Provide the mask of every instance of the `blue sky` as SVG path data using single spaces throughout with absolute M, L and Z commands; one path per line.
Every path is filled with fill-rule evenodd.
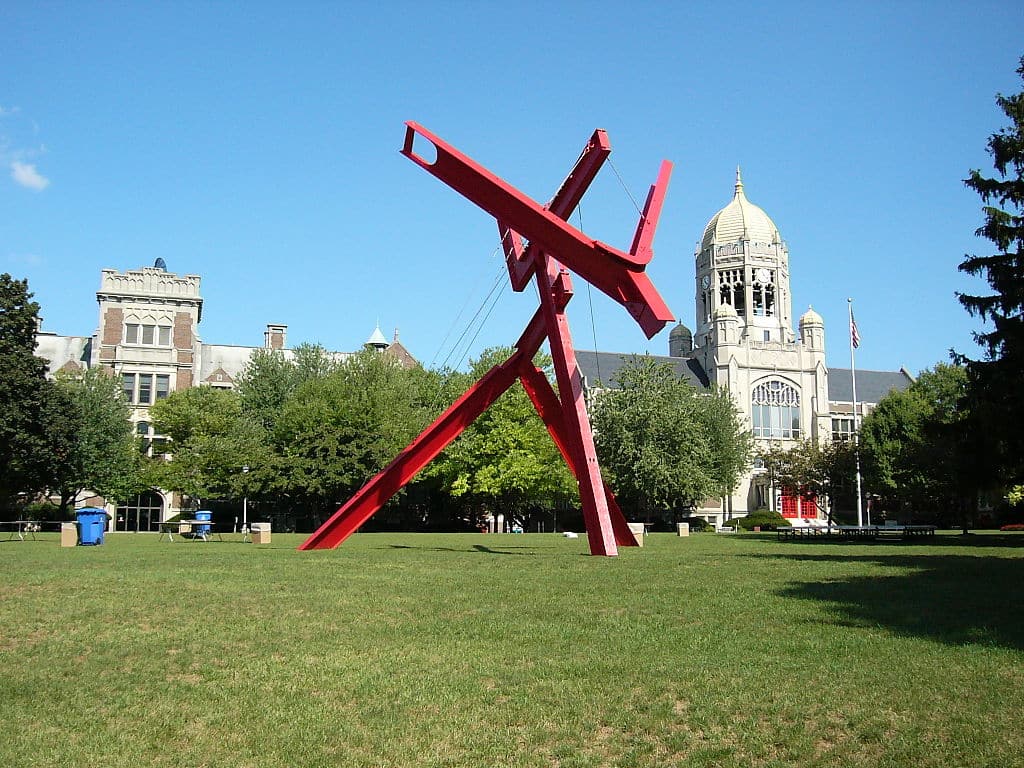
M 954 293 L 983 289 L 955 269 L 965 254 L 990 251 L 972 232 L 981 224 L 980 200 L 961 183 L 971 168 L 992 172 L 984 141 L 1006 122 L 993 96 L 1021 90 L 1015 70 L 1024 48 L 1024 6 L 1005 2 L 892 2 L 888 3 L 218 3 L 4 3 L 0 15 L 0 270 L 29 279 L 49 331 L 87 336 L 95 330 L 100 269 L 149 267 L 160 256 L 172 272 L 201 274 L 205 306 L 200 332 L 204 342 L 259 345 L 267 322 L 288 324 L 290 342 L 315 341 L 337 350 L 357 349 L 379 323 L 388 338 L 398 326 L 402 341 L 422 362 L 458 364 L 470 339 L 469 354 L 515 340 L 536 305 L 535 293 L 514 294 L 505 286 L 492 310 L 484 298 L 503 272 L 493 219 L 400 155 L 405 120 L 417 121 L 541 202 L 554 192 L 595 127 L 608 130 L 614 153 L 572 222 L 612 246 L 628 247 L 642 199 L 663 157 L 676 164 L 648 272 L 678 318 L 694 327 L 694 247 L 710 217 L 731 199 L 736 165 L 742 165 L 746 194 L 774 219 L 790 249 L 794 315 L 811 305 L 825 318 L 829 365 L 848 367 L 847 297 L 853 297 L 862 340 L 858 368 L 919 370 L 947 359 L 950 346 L 972 353 L 975 322 L 958 305 Z M 649 342 L 624 310 L 578 280 L 569 316 L 577 348 L 666 353 L 668 328 Z M 450 356 L 449 350 L 481 306 L 488 322 Z

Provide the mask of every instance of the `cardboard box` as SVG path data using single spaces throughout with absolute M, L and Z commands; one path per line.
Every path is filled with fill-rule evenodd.
M 252 542 L 255 544 L 267 544 L 271 543 L 271 523 L 252 523 L 250 527 Z
M 633 534 L 638 546 L 643 547 L 644 545 L 644 539 L 645 525 L 641 521 L 640 523 L 628 523 L 630 530 Z
M 78 542 L 78 533 L 77 524 L 73 522 L 62 522 L 60 532 L 60 547 L 75 547 Z

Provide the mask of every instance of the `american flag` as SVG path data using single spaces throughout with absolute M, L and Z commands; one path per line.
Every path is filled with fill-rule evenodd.
M 850 326 L 851 342 L 854 349 L 859 348 L 860 342 L 860 336 L 856 322 L 851 309 L 850 318 Z

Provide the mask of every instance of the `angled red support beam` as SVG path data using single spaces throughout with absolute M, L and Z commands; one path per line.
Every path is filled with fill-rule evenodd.
M 521 363 L 519 380 L 538 413 L 544 422 L 552 438 L 570 469 L 579 481 L 583 480 L 568 448 L 568 436 L 561 405 L 555 392 L 544 373 L 530 362 L 524 359 Z M 632 533 L 611 489 L 606 482 L 602 481 L 609 513 L 617 546 L 637 546 L 636 540 Z
M 626 308 L 649 338 L 658 332 L 674 317 L 643 270 L 646 263 L 635 256 L 588 237 L 570 225 L 560 216 L 537 203 L 416 123 L 408 122 L 403 154 L 518 233 L 550 254 L 557 255 L 558 260 Z M 433 144 L 437 158 L 431 163 L 413 150 L 417 134 Z
M 568 276 L 555 261 L 543 252 L 536 257 L 538 264 L 535 275 L 559 393 L 561 409 L 566 428 L 566 442 L 579 483 L 579 491 L 589 543 L 592 555 L 617 556 L 616 543 L 585 403 L 582 382 L 564 309 L 570 295 L 565 295 L 564 286 Z
M 652 243 L 659 218 L 672 169 L 672 165 L 667 161 L 663 161 L 655 184 L 651 186 L 647 199 L 631 245 L 630 251 L 636 258 L 637 262 L 646 265 L 653 257 Z
M 579 204 L 585 192 L 610 154 L 611 148 L 605 131 L 598 129 L 593 134 L 570 172 L 546 207 L 549 211 L 566 221 Z M 498 226 L 513 288 L 517 292 L 524 290 L 536 268 L 537 246 L 532 244 L 525 250 L 520 235 L 499 218 Z
M 327 521 L 298 548 L 302 550 L 321 549 L 336 547 L 349 537 L 422 469 L 453 441 L 499 397 L 515 383 L 518 375 L 522 353 L 518 351 L 505 362 L 492 368 L 408 446 L 386 467 L 366 484 Z

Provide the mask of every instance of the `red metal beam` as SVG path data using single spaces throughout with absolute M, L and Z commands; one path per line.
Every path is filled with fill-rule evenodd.
M 581 483 L 583 477 L 576 466 L 567 445 L 568 441 L 567 429 L 561 405 L 555 392 L 544 373 L 530 362 L 524 359 L 521 363 L 519 378 L 520 382 L 547 428 L 552 438 L 570 469 Z M 638 546 L 636 539 L 632 533 L 610 487 L 602 480 L 609 515 L 615 535 L 615 541 L 618 546 Z
M 570 172 L 546 207 L 550 212 L 566 221 L 579 204 L 585 192 L 610 154 L 611 148 L 605 131 L 598 129 L 594 133 Z M 524 290 L 536 268 L 537 246 L 532 244 L 524 250 L 521 236 L 499 218 L 498 227 L 510 274 L 513 289 L 518 292 Z
M 515 383 L 523 354 L 517 351 L 505 362 L 492 368 L 396 457 L 392 462 L 365 485 L 298 548 L 302 550 L 335 548 L 350 536 L 421 470 L 454 440 L 499 397 Z
M 607 556 L 617 555 L 614 531 L 611 522 L 585 403 L 581 378 L 576 360 L 567 318 L 564 312 L 564 293 L 559 290 L 566 275 L 554 260 L 540 253 L 537 257 L 538 265 L 535 273 L 559 393 L 561 409 L 566 426 L 566 442 L 579 482 L 579 490 L 586 528 L 592 554 Z
M 650 339 L 674 317 L 643 270 L 646 264 L 643 259 L 588 237 L 570 225 L 558 215 L 537 203 L 416 123 L 407 121 L 407 132 L 402 154 L 530 241 L 534 243 L 626 308 Z M 417 134 L 434 145 L 436 159 L 431 163 L 413 150 Z M 570 184 L 566 195 L 575 193 L 576 184 Z
M 653 256 L 652 242 L 660 215 L 672 168 L 671 162 L 663 161 L 655 184 L 651 186 L 647 199 L 630 248 L 630 253 L 634 255 L 638 263 L 645 264 L 649 263 Z

